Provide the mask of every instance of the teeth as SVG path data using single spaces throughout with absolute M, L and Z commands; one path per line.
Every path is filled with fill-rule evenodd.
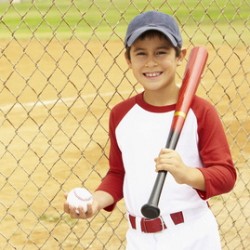
M 156 77 L 160 75 L 160 72 L 153 72 L 151 73 L 145 73 L 145 76 L 148 77 Z

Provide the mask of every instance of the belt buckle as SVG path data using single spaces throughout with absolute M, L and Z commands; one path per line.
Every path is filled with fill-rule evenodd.
M 167 228 L 162 218 L 163 217 L 159 217 L 155 219 L 150 219 L 142 218 L 141 221 L 141 231 L 145 233 L 154 233 L 162 231 Z

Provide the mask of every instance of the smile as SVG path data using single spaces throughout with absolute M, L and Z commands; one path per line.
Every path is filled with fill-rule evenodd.
M 147 72 L 149 73 L 144 73 L 144 76 L 149 77 L 157 77 L 161 75 L 161 72 Z

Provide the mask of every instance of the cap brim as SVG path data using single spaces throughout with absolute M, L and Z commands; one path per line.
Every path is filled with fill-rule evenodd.
M 130 47 L 133 44 L 137 38 L 145 32 L 150 30 L 154 30 L 158 31 L 162 33 L 170 40 L 174 47 L 177 47 L 178 45 L 176 41 L 172 35 L 166 28 L 162 27 L 147 26 L 138 29 L 133 32 L 131 36 L 127 39 L 126 44 L 126 46 Z

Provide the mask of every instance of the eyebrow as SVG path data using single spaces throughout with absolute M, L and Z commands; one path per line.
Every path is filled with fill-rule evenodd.
M 172 47 L 170 46 L 162 46 L 158 47 L 154 50 L 159 50 L 163 49 L 168 50 Z M 132 50 L 135 52 L 143 50 L 141 51 L 143 51 L 147 49 L 147 48 L 138 47 L 137 49 L 136 47 Z

